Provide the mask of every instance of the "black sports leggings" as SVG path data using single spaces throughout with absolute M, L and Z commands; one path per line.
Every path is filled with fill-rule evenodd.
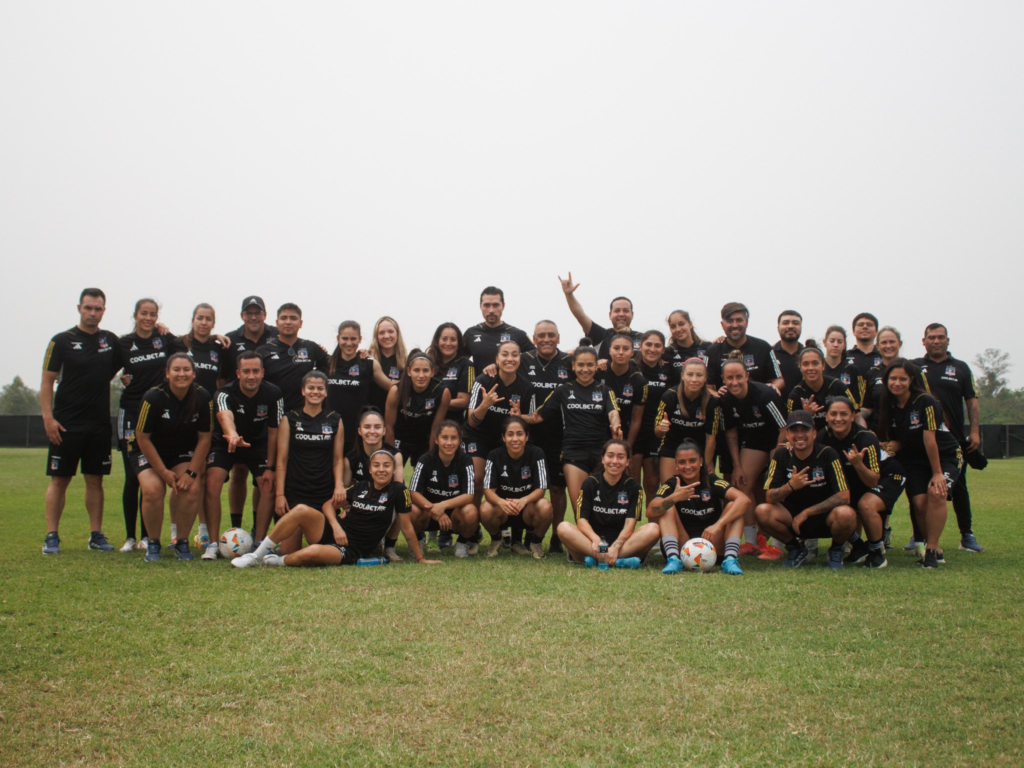
M 126 534 L 126 538 L 136 538 L 136 529 L 141 502 L 141 489 L 136 475 L 130 466 L 127 445 L 121 451 L 125 474 L 122 500 Z M 149 537 L 143 520 L 141 526 L 143 537 Z

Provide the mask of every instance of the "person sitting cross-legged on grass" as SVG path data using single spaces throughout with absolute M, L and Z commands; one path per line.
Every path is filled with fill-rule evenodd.
M 411 501 L 408 489 L 394 479 L 395 459 L 389 451 L 379 450 L 370 457 L 370 480 L 358 482 L 347 493 L 349 510 L 339 516 L 332 503 L 326 503 L 321 511 L 303 503 L 292 507 L 280 520 L 255 551 L 234 559 L 232 565 L 242 568 L 257 564 L 298 567 L 325 565 L 350 565 L 365 557 L 371 557 L 374 549 L 397 517 L 417 563 L 433 564 L 441 561 L 426 561 L 418 544 L 410 517 Z M 282 557 L 273 553 L 279 544 L 300 530 L 309 545 Z
M 677 447 L 675 456 L 676 475 L 667 479 L 659 488 L 656 496 L 648 507 L 647 516 L 659 525 L 663 551 L 668 561 L 662 573 L 671 574 L 680 572 L 684 567 L 680 558 L 680 543 L 695 537 L 701 537 L 712 542 L 717 552 L 724 553 L 721 569 L 729 575 L 743 575 L 738 559 L 744 518 L 752 503 L 746 495 L 726 481 L 708 472 L 702 447 L 688 438 Z
M 576 526 L 564 521 L 558 525 L 557 533 L 566 550 L 569 561 L 592 567 L 600 563 L 622 568 L 639 568 L 660 536 L 658 525 L 649 522 L 636 528 L 645 507 L 645 496 L 642 486 L 628 474 L 631 452 L 628 441 L 613 438 L 603 445 L 601 457 L 603 471 L 588 477 L 583 481 L 576 508 Z
M 832 544 L 829 550 L 828 566 L 835 569 L 843 568 L 844 545 L 857 525 L 857 514 L 850 504 L 850 498 L 839 456 L 834 449 L 815 444 L 816 433 L 811 413 L 797 409 L 789 415 L 785 432 L 788 444 L 776 450 L 769 466 L 765 487 L 768 501 L 755 509 L 758 522 L 770 534 L 787 545 L 788 557 L 781 565 L 789 567 L 804 566 L 810 556 L 803 539 L 832 537 Z

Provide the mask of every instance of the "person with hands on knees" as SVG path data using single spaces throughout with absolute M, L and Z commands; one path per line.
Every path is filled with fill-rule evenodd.
M 602 471 L 586 478 L 582 485 L 576 508 L 576 526 L 564 521 L 558 527 L 558 533 L 566 549 L 569 561 L 592 567 L 600 564 L 613 567 L 639 569 L 660 535 L 658 524 L 648 523 L 637 527 L 644 510 L 645 496 L 641 485 L 628 474 L 631 450 L 627 442 L 621 439 L 613 439 L 606 442 L 602 450 Z
M 680 544 L 698 536 L 712 542 L 716 551 L 724 553 L 721 566 L 724 573 L 731 575 L 743 575 L 738 559 L 744 516 L 752 505 L 750 498 L 740 491 L 708 471 L 704 452 L 697 442 L 686 438 L 676 449 L 676 474 L 667 478 L 648 507 L 647 517 L 657 523 L 667 564 L 661 573 L 672 574 L 680 572 L 684 568 L 680 556 Z
M 850 506 L 850 496 L 839 456 L 834 449 L 815 444 L 816 432 L 811 414 L 798 409 L 788 416 L 785 432 L 787 445 L 778 448 L 772 457 L 766 479 L 767 502 L 757 506 L 756 513 L 759 524 L 772 536 L 786 544 L 788 555 L 782 566 L 799 567 L 807 563 L 809 555 L 804 539 L 831 537 L 832 543 L 828 553 L 828 567 L 835 569 L 843 568 L 844 545 L 856 527 L 857 521 L 856 511 Z

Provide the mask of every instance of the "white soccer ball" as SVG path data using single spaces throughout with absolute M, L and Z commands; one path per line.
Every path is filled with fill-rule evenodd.
M 681 551 L 681 559 L 685 570 L 708 572 L 713 568 L 717 560 L 717 555 L 714 546 L 709 540 L 700 537 L 691 539 L 685 543 Z
M 227 531 L 221 536 L 218 548 L 221 556 L 226 559 L 231 560 L 238 556 L 249 553 L 253 550 L 253 541 L 251 535 L 246 530 L 239 528 L 232 528 Z

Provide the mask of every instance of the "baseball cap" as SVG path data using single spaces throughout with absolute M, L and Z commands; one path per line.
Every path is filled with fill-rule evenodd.
M 266 306 L 264 300 L 258 296 L 254 295 L 246 297 L 243 301 L 241 312 L 244 312 L 252 306 L 256 306 L 265 313 L 266 311 Z
M 813 417 L 807 410 L 795 410 L 787 417 L 786 427 L 803 426 L 809 429 L 814 429 Z

